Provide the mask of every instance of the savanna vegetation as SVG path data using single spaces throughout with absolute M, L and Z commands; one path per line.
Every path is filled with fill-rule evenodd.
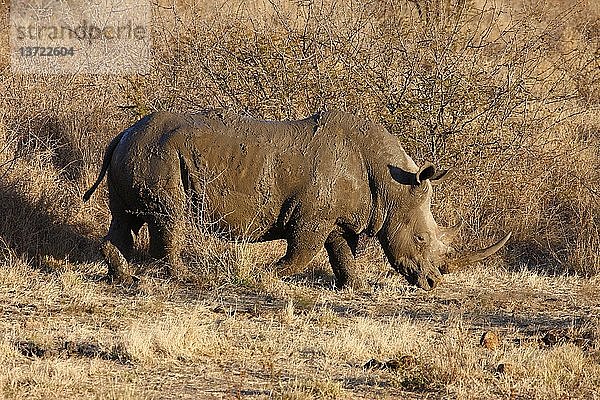
M 0 72 L 0 321 L 0 393 L 3 398 L 539 398 L 600 398 L 600 59 L 600 3 L 594 0 L 431 0 L 313 1 L 161 0 L 152 4 L 152 60 L 149 74 L 122 76 L 82 75 L 60 76 L 24 75 L 10 72 L 8 29 L 1 31 Z M 104 149 L 109 140 L 140 117 L 156 110 L 191 111 L 217 107 L 264 119 L 299 119 L 322 109 L 341 109 L 380 123 L 400 138 L 418 164 L 428 160 L 455 172 L 436 192 L 433 211 L 439 224 L 465 223 L 456 247 L 477 248 L 510 231 L 514 235 L 502 253 L 470 270 L 448 276 L 440 287 L 429 293 L 409 286 L 402 277 L 392 273 L 375 241 L 363 239 L 358 260 L 369 287 L 362 292 L 334 291 L 323 253 L 303 277 L 281 282 L 268 268 L 284 251 L 283 243 L 230 243 L 205 235 L 200 225 L 191 220 L 184 257 L 197 281 L 184 283 L 166 279 L 146 255 L 147 232 L 138 235 L 135 265 L 141 280 L 135 287 L 112 286 L 100 280 L 107 269 L 97 249 L 110 221 L 105 186 L 86 204 L 80 197 L 96 178 Z M 496 332 L 499 342 L 479 344 L 483 332 Z M 2 2 L 2 26 L 8 27 L 10 2 Z

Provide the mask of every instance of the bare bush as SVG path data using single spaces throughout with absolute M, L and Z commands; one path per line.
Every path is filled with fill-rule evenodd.
M 131 76 L 44 76 L 12 74 L 8 66 L 8 31 L 0 34 L 0 228 L 0 333 L 0 398 L 173 398 L 243 397 L 310 398 L 441 397 L 474 398 L 595 398 L 600 384 L 600 326 L 597 319 L 600 258 L 600 87 L 599 83 L 600 5 L 597 1 L 544 0 L 378 0 L 343 2 L 332 0 L 162 0 L 153 5 L 153 60 L 150 74 Z M 428 293 L 408 287 L 402 277 L 390 275 L 378 246 L 359 252 L 370 285 L 366 293 L 323 290 L 323 286 L 270 279 L 269 266 L 283 252 L 283 244 L 227 243 L 209 234 L 210 220 L 191 198 L 184 259 L 200 280 L 199 284 L 175 282 L 153 276 L 152 265 L 135 264 L 146 269 L 137 287 L 126 288 L 98 283 L 106 268 L 96 248 L 110 221 L 106 195 L 101 191 L 83 206 L 80 196 L 96 177 L 105 143 L 140 117 L 155 110 L 193 111 L 217 106 L 260 118 L 302 118 L 322 108 L 338 108 L 380 122 L 399 137 L 418 163 L 429 159 L 444 167 L 455 167 L 454 179 L 436 188 L 435 216 L 443 223 L 466 221 L 460 241 L 476 246 L 501 230 L 515 232 L 503 260 L 491 259 L 467 272 L 448 275 L 443 286 Z M 483 331 L 497 331 L 503 340 L 493 352 L 478 345 Z M 365 362 L 373 358 L 397 368 L 364 369 Z M 138 252 L 146 252 L 147 231 L 137 238 Z M 0 20 L 7 21 L 7 2 L 0 2 Z
M 286 119 L 303 117 L 319 109 L 335 108 L 356 113 L 381 123 L 401 138 L 418 163 L 427 160 L 456 168 L 455 179 L 442 188 L 436 200 L 442 223 L 462 218 L 468 223 L 462 239 L 468 243 L 501 230 L 516 232 L 507 256 L 512 265 L 593 274 L 598 272 L 599 171 L 598 142 L 598 8 L 592 2 L 540 4 L 474 0 L 450 1 L 415 0 L 396 2 L 382 0 L 345 4 L 323 0 L 299 2 L 262 1 L 249 2 L 233 1 L 207 2 L 182 0 L 164 3 L 155 9 L 153 20 L 154 57 L 151 74 L 116 78 L 97 76 L 70 76 L 58 83 L 43 77 L 11 75 L 6 69 L 1 84 L 4 145 L 0 165 L 0 174 L 7 183 L 30 176 L 23 166 L 15 168 L 15 158 L 44 156 L 72 200 L 93 178 L 105 142 L 124 127 L 144 114 L 158 109 L 185 110 L 221 107 L 262 118 Z M 95 224 L 107 218 L 101 203 L 97 200 L 89 211 L 77 217 Z
M 145 109 L 223 107 L 262 118 L 299 118 L 321 108 L 337 108 L 361 114 L 383 124 L 402 139 L 420 162 L 426 159 L 457 169 L 456 179 L 438 195 L 443 220 L 462 218 L 469 223 L 463 239 L 470 241 L 490 234 L 500 228 L 517 233 L 511 254 L 514 262 L 553 271 L 578 271 L 586 274 L 598 272 L 597 253 L 588 251 L 599 239 L 595 230 L 599 214 L 597 193 L 584 188 L 597 188 L 598 176 L 597 137 L 582 139 L 581 130 L 597 129 L 597 97 L 594 87 L 581 82 L 597 83 L 596 55 L 598 44 L 590 33 L 595 25 L 586 4 L 512 8 L 508 3 L 464 1 L 454 2 L 373 2 L 347 4 L 308 1 L 299 3 L 257 2 L 251 5 L 223 2 L 213 9 L 174 4 L 157 26 L 159 40 L 156 75 L 161 79 L 161 89 L 153 92 L 144 88 Z M 199 11 L 211 16 L 199 23 L 191 23 Z M 144 83 L 156 85 L 152 78 Z

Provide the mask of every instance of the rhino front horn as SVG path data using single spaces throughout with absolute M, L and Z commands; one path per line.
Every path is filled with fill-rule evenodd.
M 512 233 L 508 233 L 506 236 L 495 244 L 481 250 L 467 253 L 450 260 L 440 268 L 440 272 L 443 274 L 451 273 L 459 271 L 469 265 L 482 260 L 492 255 L 502 248 L 511 237 Z

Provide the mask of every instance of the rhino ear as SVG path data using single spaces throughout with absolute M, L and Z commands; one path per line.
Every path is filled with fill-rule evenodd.
M 433 179 L 440 175 L 445 174 L 444 170 L 442 174 L 436 174 L 436 170 L 433 164 L 429 162 L 425 162 L 421 167 L 417 173 L 408 172 L 400 168 L 390 165 L 388 165 L 389 170 L 392 177 L 395 181 L 401 184 L 415 186 L 419 186 L 423 182 L 427 180 Z
M 406 171 L 400 168 L 396 167 L 392 165 L 388 165 L 389 170 L 392 177 L 395 181 L 401 184 L 405 185 L 409 185 L 413 186 L 418 185 L 416 178 L 416 174 L 411 172 Z
M 416 175 L 416 180 L 417 184 L 420 184 L 425 181 L 431 179 L 436 176 L 436 170 L 434 166 L 431 162 L 425 162 L 420 168 Z
M 452 175 L 453 171 L 452 169 L 446 169 L 448 170 L 443 170 L 436 172 L 434 176 L 430 178 L 430 181 L 432 185 L 437 185 L 443 183 L 448 177 Z

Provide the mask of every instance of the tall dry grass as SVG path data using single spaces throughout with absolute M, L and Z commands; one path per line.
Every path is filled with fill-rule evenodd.
M 0 398 L 153 398 L 270 397 L 292 399 L 397 397 L 508 398 L 598 398 L 599 374 L 598 273 L 600 269 L 600 133 L 599 5 L 594 1 L 422 0 L 353 2 L 317 1 L 161 1 L 154 5 L 152 71 L 146 76 L 23 76 L 9 72 L 7 32 L 0 33 L 0 286 L 0 333 Z M 127 289 L 98 283 L 105 270 L 97 248 L 111 218 L 103 189 L 84 205 L 80 196 L 96 177 L 104 147 L 112 137 L 146 113 L 156 110 L 193 110 L 218 106 L 260 118 L 300 118 L 326 107 L 353 112 L 380 123 L 400 138 L 417 162 L 428 160 L 456 169 L 453 178 L 437 189 L 434 214 L 441 223 L 467 222 L 458 245 L 477 246 L 508 230 L 516 233 L 502 260 L 496 259 L 463 274 L 450 275 L 437 290 L 428 293 L 408 287 L 401 276 L 389 276 L 381 253 L 369 248 L 358 259 L 371 286 L 366 293 L 325 290 L 330 283 L 319 274 L 305 282 L 282 282 L 265 272 L 283 250 L 283 244 L 229 244 L 207 237 L 198 221 L 191 221 L 184 258 L 201 282 L 191 286 L 155 277 L 153 264 L 137 263 L 144 272 L 137 288 Z M 399 360 L 409 354 L 415 362 L 393 371 L 362 369 L 368 359 Z M 497 349 L 484 349 L 478 342 L 484 330 L 498 330 L 502 340 Z M 548 346 L 540 340 L 551 329 L 561 329 L 560 342 Z M 143 259 L 147 232 L 138 237 L 139 259 Z M 512 369 L 500 374 L 499 364 L 512 365 Z

